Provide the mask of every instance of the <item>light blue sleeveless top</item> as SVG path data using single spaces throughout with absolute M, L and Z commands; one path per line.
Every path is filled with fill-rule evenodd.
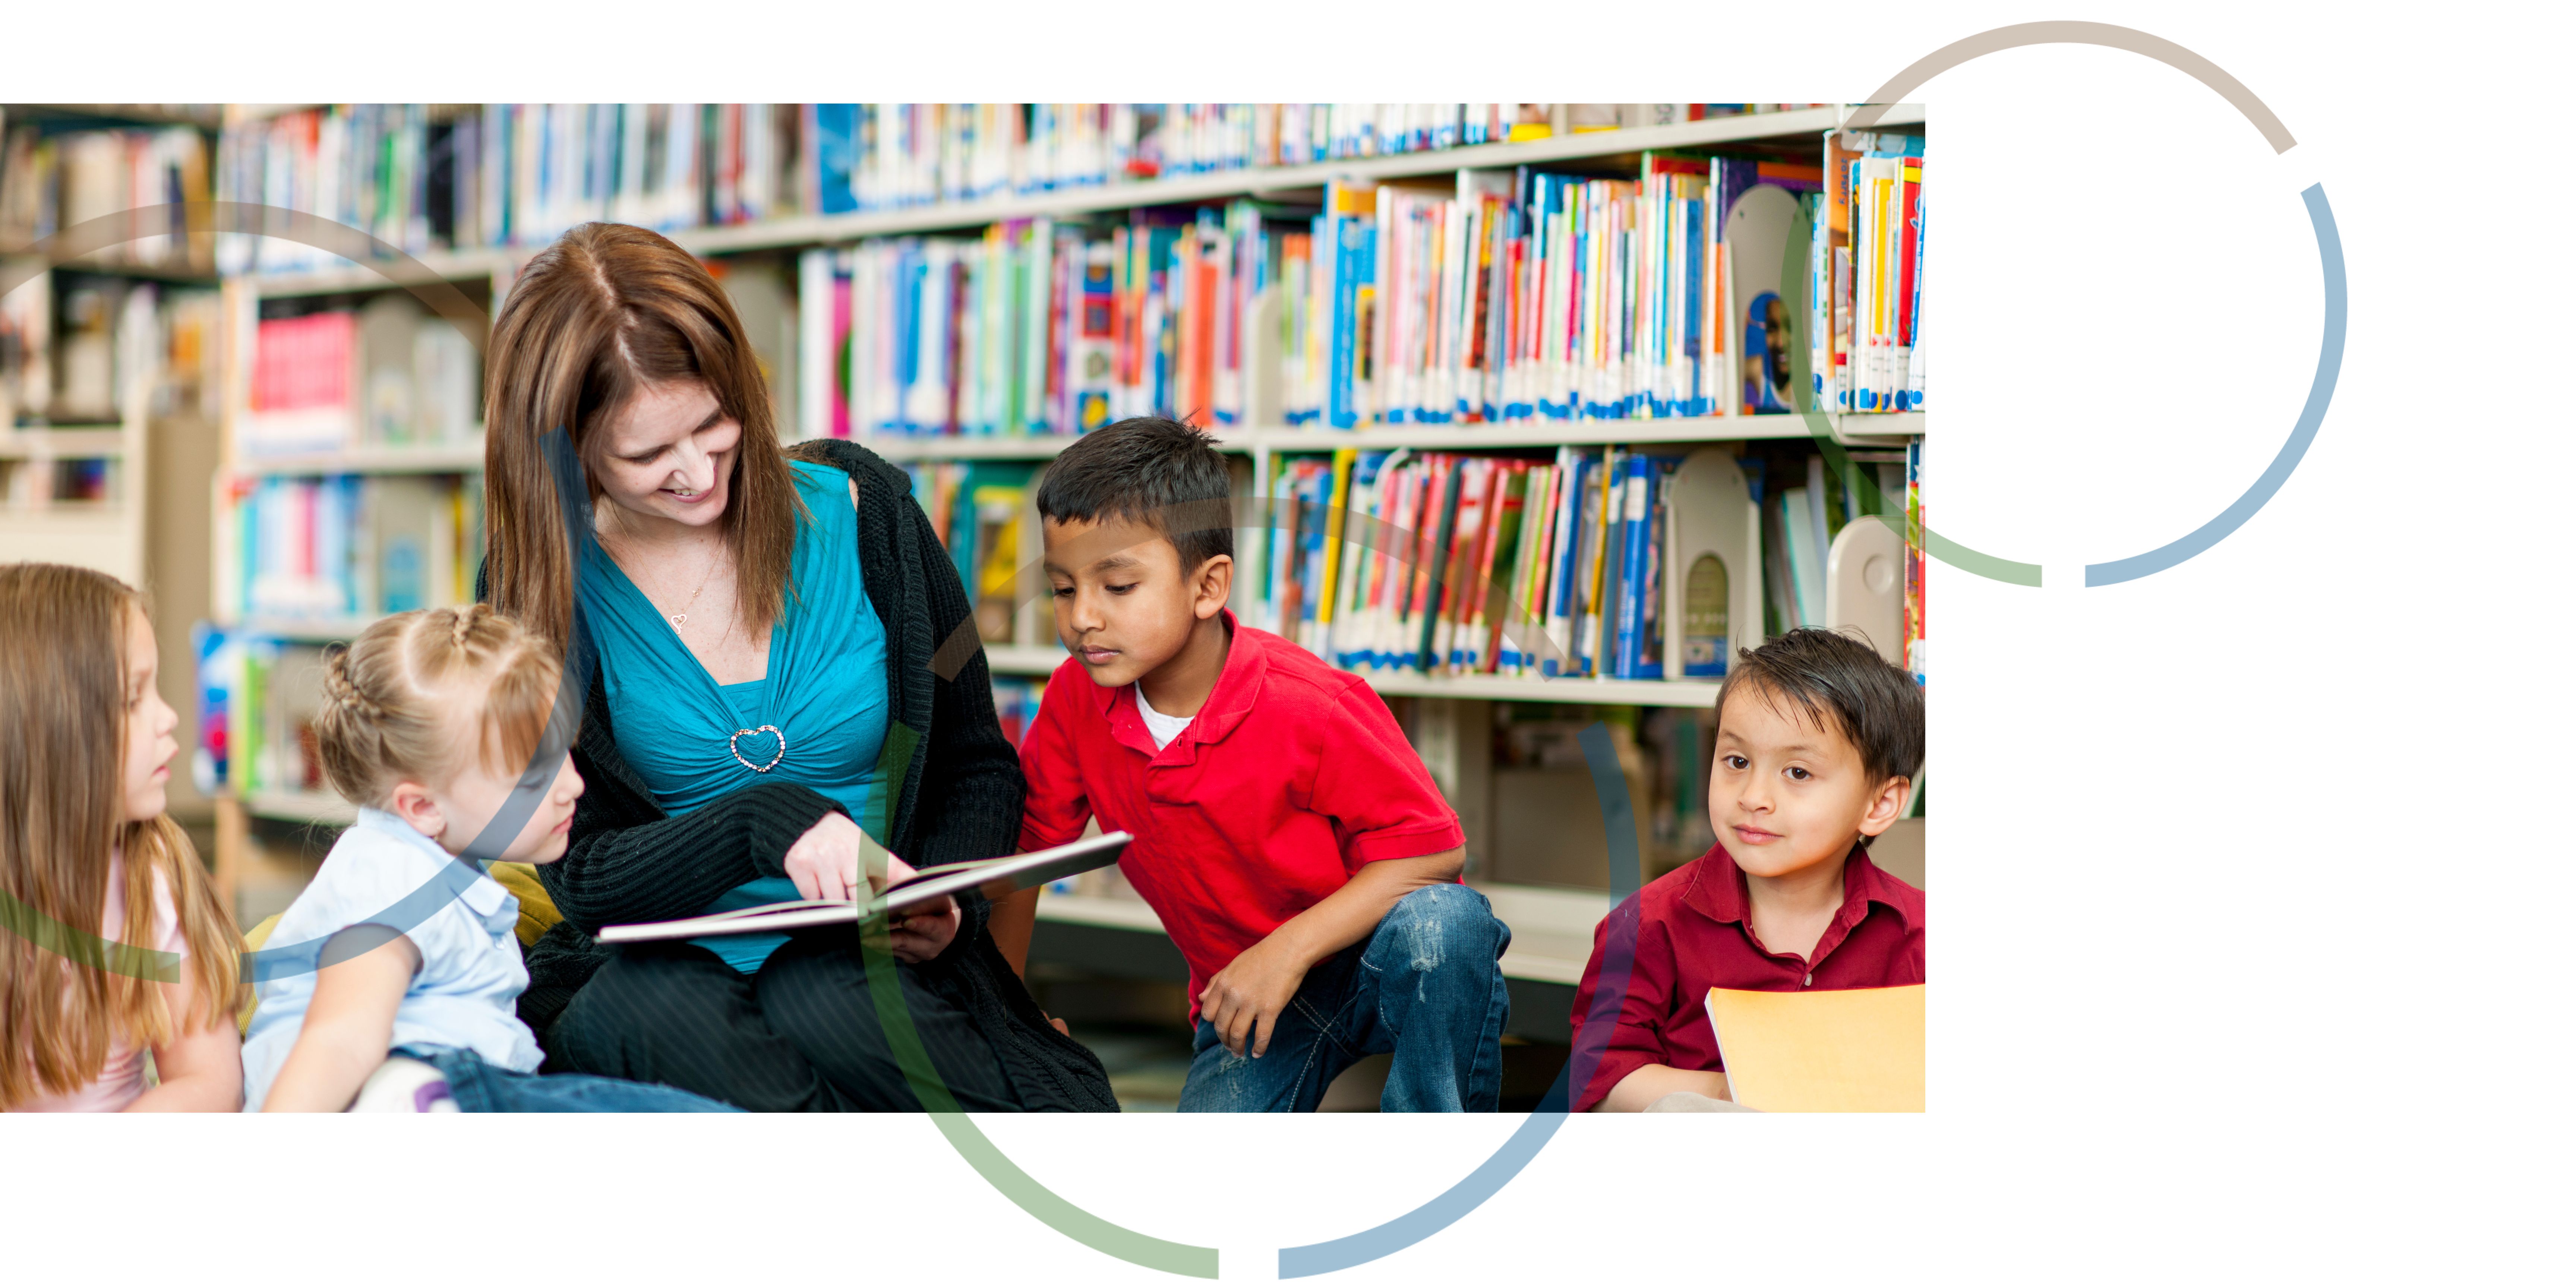
M 801 462 L 790 466 L 808 515 L 798 521 L 785 609 L 772 631 L 765 679 L 721 686 L 684 646 L 671 625 L 593 540 L 582 541 L 579 593 L 596 646 L 619 750 L 671 816 L 681 814 L 755 782 L 784 778 L 839 801 L 855 821 L 864 821 L 891 715 L 885 685 L 886 639 L 856 566 L 856 523 L 844 471 Z M 733 935 L 696 940 L 745 974 L 754 973 L 785 940 L 784 935 Z M 730 891 L 705 910 L 709 913 L 799 898 L 790 880 L 783 877 L 755 879 Z

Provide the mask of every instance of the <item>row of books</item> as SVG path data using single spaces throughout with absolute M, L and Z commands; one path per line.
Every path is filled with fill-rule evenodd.
M 1790 294 L 1781 281 L 1802 197 L 1814 200 L 1826 170 L 1771 161 L 1647 154 L 1635 179 L 1596 179 L 1531 171 L 1463 171 L 1443 187 L 1333 182 L 1321 211 L 1246 200 L 1192 211 L 1136 209 L 1112 227 L 1038 219 L 997 223 L 978 238 L 905 237 L 806 252 L 799 322 L 816 341 L 803 434 L 1075 434 L 1124 417 L 1170 408 L 1201 424 L 1361 426 L 1675 418 L 1801 410 L 1819 405 L 1792 388 Z M 1919 155 L 1888 211 L 1918 213 L 1868 224 L 1886 254 L 1863 283 L 1877 307 L 1859 333 L 1864 396 L 1823 407 L 1864 413 L 1921 409 Z M 1847 361 L 1852 341 L 1838 340 L 1819 370 Z
M 1919 333 L 1924 254 L 1923 141 L 1920 135 L 1839 131 L 1828 135 L 1826 166 L 1829 187 L 1810 201 L 1815 217 L 1808 261 L 1812 392 L 1819 409 L 1849 413 L 1923 411 L 1924 355 Z
M 1668 104 L 1416 103 L 922 104 L 810 104 L 802 118 L 812 142 L 808 208 L 826 214 L 989 199 L 1145 179 L 1393 154 L 1547 137 L 1559 129 L 1580 131 L 1663 124 L 1806 104 Z
M 992 694 L 996 712 L 1003 734 L 1015 748 L 1020 745 L 1036 718 L 1048 677 L 994 676 L 991 681 Z
M 302 793 L 327 797 L 315 729 L 323 656 L 319 646 L 283 641 L 202 621 L 193 624 L 192 642 L 196 664 L 197 744 L 191 751 L 191 774 L 199 791 L 206 794 Z
M 1026 462 L 917 462 L 906 466 L 913 480 L 914 495 L 947 550 L 974 605 L 980 638 L 989 643 L 1042 643 L 1035 625 L 1023 630 L 1023 609 L 1044 610 L 1034 599 L 1035 583 L 1022 595 L 1019 577 L 1024 564 L 1038 559 L 1038 538 L 1033 526 L 1034 465 Z
M 1812 172 L 1796 167 L 1648 154 L 1637 180 L 1583 178 L 1534 172 L 1460 172 L 1453 191 L 1352 183 L 1333 183 L 1300 259 L 1290 247 L 1286 420 L 1350 429 L 1364 424 L 1596 419 L 1716 415 L 1734 410 L 1723 200 L 1728 182 L 1812 183 Z
M 216 166 L 217 197 L 316 214 L 356 228 L 405 253 L 543 245 L 581 221 L 610 220 L 663 229 L 759 221 L 799 210 L 796 142 L 800 111 L 794 104 L 487 104 L 438 109 L 418 104 L 356 104 L 304 110 L 226 128 Z M 276 238 L 229 234 L 218 239 L 223 272 L 311 270 L 347 262 L 328 251 Z
M 576 223 L 602 218 L 665 230 L 996 197 L 1221 170 L 1367 156 L 1810 105 L 1800 104 L 486 104 L 482 105 L 352 104 L 302 110 L 227 126 L 213 168 L 216 197 L 320 214 L 408 253 L 545 244 Z M 339 265 L 337 255 L 293 242 L 235 234 L 218 239 L 223 272 L 290 271 Z
M 69 425 L 102 425 L 122 419 L 132 363 L 144 364 L 147 391 L 161 411 L 177 410 L 188 399 L 208 407 L 212 378 L 212 333 L 220 298 L 214 291 L 74 271 L 36 274 L 0 299 L 0 430 Z
M 481 420 L 480 358 L 466 336 L 443 318 L 433 317 L 408 294 L 390 291 L 372 296 L 365 305 L 262 318 L 256 330 L 247 413 L 236 436 L 237 447 L 247 455 L 333 451 L 354 446 L 456 445 L 472 441 Z
M 1822 457 L 1733 460 L 1714 447 L 1687 456 L 1567 446 L 1549 459 L 1346 449 L 1327 457 L 1288 457 L 1273 474 L 1268 525 L 1243 553 L 1238 612 L 1348 670 L 1541 677 L 1716 678 L 1724 675 L 1734 644 L 1804 625 L 1870 624 L 1875 643 L 1895 657 L 1899 619 L 1914 640 L 1920 637 L 1920 567 L 1904 584 L 1912 607 L 1871 618 L 1867 606 L 1829 603 L 1827 565 L 1845 528 L 1868 515 L 1898 520 L 1906 471 L 1894 461 L 1830 470 Z
M 123 482 L 122 462 L 114 458 L 89 457 L 43 461 L 0 459 L 0 510 L 35 511 L 58 505 L 80 505 L 113 502 L 120 499 Z
M 10 128 L 0 140 L 0 250 L 8 250 L 104 219 L 123 215 L 123 222 L 107 225 L 114 242 L 94 253 L 95 262 L 203 272 L 210 263 L 209 246 L 202 236 L 191 238 L 173 205 L 206 199 L 210 190 L 206 136 L 192 127 L 57 130 L 27 122 Z
M 1903 661 L 1919 685 L 1925 682 L 1927 658 L 1925 620 L 1925 599 L 1926 547 L 1922 490 L 1922 442 L 1918 440 L 1909 444 L 1906 450 L 1904 485 L 1905 543 Z
M 216 525 L 214 612 L 220 620 L 340 621 L 467 602 L 483 551 L 484 525 L 479 475 L 334 475 L 318 477 L 265 477 L 238 481 Z

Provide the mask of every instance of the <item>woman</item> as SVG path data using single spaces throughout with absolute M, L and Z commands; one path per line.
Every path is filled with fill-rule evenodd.
M 943 680 L 930 659 L 971 611 L 958 577 L 898 470 L 851 443 L 809 444 L 793 462 L 778 446 L 769 399 L 741 322 L 719 285 L 693 257 L 656 233 L 622 225 L 584 224 L 538 254 L 512 284 L 487 355 L 488 601 L 555 640 L 571 640 L 575 603 L 598 660 L 574 756 L 587 784 L 565 858 L 538 871 L 564 917 L 529 953 L 532 985 L 521 1008 L 559 1068 L 678 1086 L 755 1110 L 920 1109 L 877 1012 L 853 929 L 600 948 L 588 936 L 604 925 L 667 919 L 788 899 L 862 893 L 861 831 L 920 865 L 1012 852 L 1025 785 L 996 719 L 980 651 Z M 894 927 L 895 970 L 910 1027 L 963 1109 L 1115 1109 L 1098 1060 L 1044 1019 L 996 940 L 1024 955 L 1035 901 L 1026 895 L 997 907 L 973 896 Z M 569 431 L 592 503 L 592 532 L 567 534 L 541 439 L 558 425 Z

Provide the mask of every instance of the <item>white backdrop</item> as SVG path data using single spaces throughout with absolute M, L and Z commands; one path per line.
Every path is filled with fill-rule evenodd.
M 1856 99 L 1939 45 L 2008 22 L 2075 17 L 2139 27 L 2206 55 L 2262 96 L 2301 142 L 2279 159 L 2224 101 L 2171 68 L 2106 48 L 2022 48 L 1951 71 L 1910 96 L 1929 105 L 1938 248 L 1928 275 L 1934 421 L 1926 488 L 1933 527 L 1976 549 L 2048 566 L 2036 592 L 1934 566 L 1932 744 L 1940 772 L 1929 1114 L 1915 1119 L 1684 1117 L 1574 1120 L 1512 1186 L 1444 1233 L 1330 1283 L 1495 1283 L 2523 1279 L 2540 1242 L 2566 1020 L 2567 615 L 2563 595 L 2568 282 L 2559 23 L 2466 3 L 2365 20 L 2346 7 L 2264 12 L 2245 4 L 1712 6 L 1641 2 L 1607 6 L 1307 4 L 1221 14 L 1202 6 L 596 6 L 545 16 L 528 4 L 182 6 L 11 15 L 8 98 L 72 101 L 1274 99 Z M 0 1218 L 13 1264 L 174 1282 L 335 1277 L 377 1283 L 1172 1282 L 1061 1238 L 987 1188 L 922 1118 L 845 1120 L 0 1122 Z M 1358 1232 L 1439 1194 L 1508 1136 L 1516 1121 L 1127 1119 L 984 1122 L 1010 1156 L 1065 1197 L 1145 1233 L 1222 1248 L 1226 1280 L 1273 1278 L 1275 1249 Z M 2331 197 L 2350 265 L 2350 345 L 2332 410 L 2299 472 L 2236 536 L 2177 569 L 2115 588 L 2081 589 L 2080 564 L 2142 553 L 2203 523 L 2251 483 L 2291 429 L 2316 363 L 2322 290 L 2299 189 L 2314 181 Z

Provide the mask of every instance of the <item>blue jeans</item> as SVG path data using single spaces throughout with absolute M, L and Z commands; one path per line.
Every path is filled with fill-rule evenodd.
M 1393 1053 L 1393 1062 L 1380 1104 L 1384 1112 L 1495 1111 L 1500 1101 L 1500 1037 L 1508 1014 L 1508 996 L 1498 962 L 1511 937 L 1481 894 L 1463 885 L 1424 886 L 1401 899 L 1369 937 L 1312 968 L 1277 1019 L 1264 1055 L 1238 1057 L 1225 1050 L 1212 1023 L 1198 1022 L 1192 1063 L 1178 1103 L 1182 1112 L 1311 1112 L 1335 1077 L 1366 1054 Z
M 583 1074 L 538 1074 L 517 1072 L 490 1065 L 470 1049 L 405 1046 L 396 1052 L 429 1063 L 446 1079 L 450 1096 L 460 1111 L 470 1113 L 656 1113 L 743 1112 L 733 1106 L 671 1087 Z

